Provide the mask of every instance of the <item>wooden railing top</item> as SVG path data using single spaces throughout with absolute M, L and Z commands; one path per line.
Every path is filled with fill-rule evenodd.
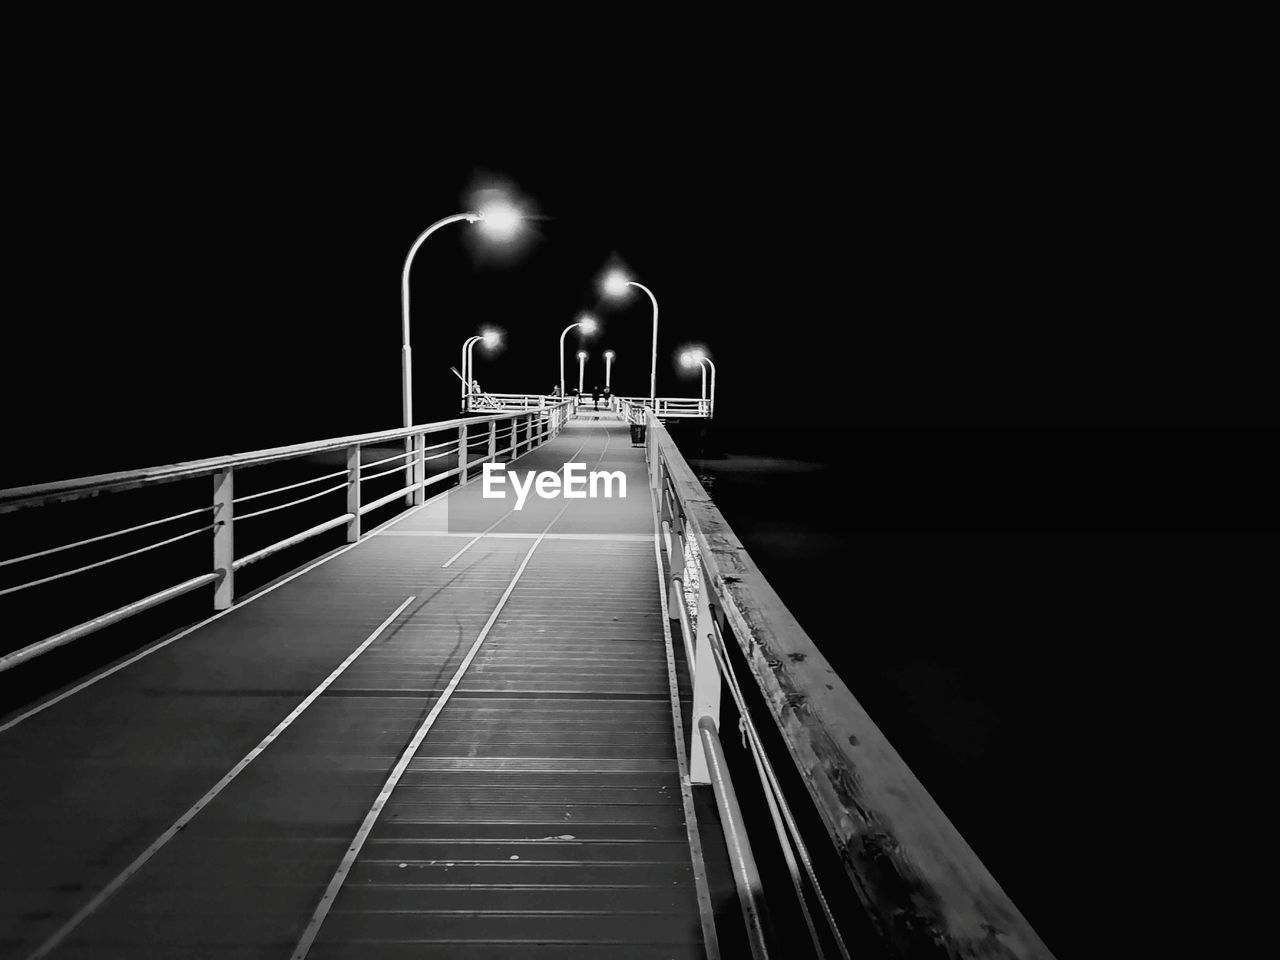
M 667 466 L 680 504 L 726 618 L 856 890 L 886 939 L 906 957 L 1050 959 L 1049 950 L 847 687 L 763 575 L 706 492 L 658 418 L 648 410 L 647 425 Z M 857 608 L 849 603 L 847 630 L 837 638 L 844 643 L 856 634 Z
M 390 442 L 421 434 L 455 429 L 461 425 L 508 419 L 514 415 L 543 413 L 570 401 L 563 402 L 514 414 L 510 411 L 466 417 L 376 432 L 339 437 L 167 465 L 135 469 L 0 490 L 0 513 L 118 491 L 212 474 L 225 469 L 246 467 L 359 445 Z

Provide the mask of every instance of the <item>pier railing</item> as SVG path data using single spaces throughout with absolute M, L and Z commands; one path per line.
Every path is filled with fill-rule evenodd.
M 729 844 L 743 846 L 745 856 L 735 857 L 740 896 L 754 953 L 763 901 L 751 869 L 750 845 L 736 820 L 736 799 L 724 773 L 718 731 L 722 695 L 731 696 L 809 933 L 848 954 L 827 900 L 800 822 L 818 820 L 835 855 L 880 938 L 902 957 L 1049 958 L 1046 946 L 846 686 L 762 574 L 698 480 L 654 411 L 623 400 L 619 407 L 631 422 L 645 422 L 649 478 L 668 562 L 667 616 L 678 624 L 693 678 L 690 780 L 715 785 Z M 850 584 L 847 623 L 827 643 L 859 643 L 856 584 Z M 780 736 L 785 754 L 765 749 Z M 778 768 L 788 757 L 799 776 Z
M 623 412 L 628 404 L 640 409 L 654 408 L 660 418 L 712 418 L 714 411 L 713 401 L 707 398 L 685 397 L 659 397 L 653 400 L 647 397 L 625 397 L 613 395 L 608 402 L 608 408 Z M 465 397 L 466 410 L 482 413 L 491 412 L 496 408 L 507 409 L 534 409 L 561 402 L 557 397 L 533 394 L 501 393 L 485 393 L 471 393 Z M 584 394 L 578 399 L 579 405 L 593 405 L 591 394 Z
M 660 418 L 668 419 L 675 418 L 709 418 L 714 414 L 712 400 L 704 398 L 672 397 L 659 397 L 652 400 L 647 397 L 626 397 L 620 396 L 614 398 L 619 410 L 624 410 L 627 406 L 653 409 Z
M 423 503 L 428 489 L 455 477 L 465 483 L 474 468 L 503 456 L 515 458 L 554 437 L 572 414 L 571 402 L 559 402 L 517 413 L 506 412 L 286 446 L 208 459 L 0 490 L 0 515 L 34 509 L 50 512 L 45 529 L 59 530 L 58 504 L 207 477 L 212 489 L 203 504 L 165 516 L 151 518 L 76 541 L 61 543 L 13 556 L 0 555 L 0 597 L 38 590 L 53 592 L 80 574 L 200 536 L 211 542 L 210 569 L 14 650 L 0 649 L 0 672 L 188 593 L 212 586 L 214 609 L 227 609 L 235 601 L 235 574 L 248 565 L 334 529 L 344 528 L 348 544 L 360 540 L 365 515 L 396 502 Z M 238 554 L 235 546 L 237 525 L 318 500 L 334 504 L 331 516 L 250 553 Z M 333 468 L 294 483 L 237 495 L 237 479 L 254 468 L 325 455 Z M 85 563 L 83 549 L 135 534 L 151 540 L 146 545 Z M 396 487 L 367 498 L 365 485 L 384 479 Z M 378 459 L 365 460 L 363 454 L 373 450 Z M 384 455 L 401 444 L 405 452 Z M 453 465 L 431 472 L 433 465 Z

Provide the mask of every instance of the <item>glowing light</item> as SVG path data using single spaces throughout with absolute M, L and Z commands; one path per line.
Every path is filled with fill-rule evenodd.
M 478 211 L 479 225 L 482 232 L 491 240 L 502 241 L 511 239 L 519 230 L 523 220 L 520 210 L 509 201 L 502 199 L 493 199 L 486 202 Z
M 595 318 L 588 314 L 584 314 L 579 320 L 581 331 L 585 334 L 595 333 L 597 327 L 597 322 Z
M 485 346 L 491 348 L 497 346 L 501 341 L 501 335 L 500 331 L 494 330 L 486 330 L 482 335 L 482 341 Z
M 601 286 L 605 294 L 611 297 L 618 297 L 625 296 L 629 291 L 629 281 L 627 275 L 620 270 L 612 270 L 604 276 Z
M 581 360 L 585 360 L 588 356 L 587 351 L 579 351 L 576 356 Z
M 615 351 L 609 350 L 604 352 L 604 358 L 611 360 L 616 357 Z

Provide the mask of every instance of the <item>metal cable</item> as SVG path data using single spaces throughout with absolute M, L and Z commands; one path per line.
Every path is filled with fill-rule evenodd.
M 212 504 L 207 506 L 146 523 L 64 545 L 21 556 L 0 561 L 0 567 L 48 555 L 133 532 L 175 520 L 192 516 L 215 509 Z
M 299 499 L 260 510 L 252 513 L 233 515 L 233 521 L 241 521 L 256 517 L 312 500 L 331 492 L 345 488 L 349 485 L 345 482 Z
M 277 488 L 233 499 L 233 503 L 240 503 L 277 493 L 301 487 L 338 476 L 346 476 L 348 472 L 347 468 L 335 472 Z
M 148 546 L 58 574 L 0 590 L 0 596 L 56 580 L 105 565 L 129 557 L 211 530 L 218 526 L 222 522 L 219 522 L 187 532 L 169 539 L 152 544 Z
M 776 801 L 771 800 L 771 811 L 776 802 L 801 858 L 815 895 L 821 906 L 828 925 L 844 960 L 850 960 L 850 955 L 819 883 L 810 856 L 766 754 L 754 724 L 751 719 L 733 668 L 728 658 L 719 626 L 712 617 L 712 630 L 707 634 L 714 654 L 723 672 L 740 715 L 744 720 L 758 771 L 765 775 L 761 782 L 766 788 L 766 795 L 776 797 Z M 801 896 L 801 904 L 808 919 L 808 911 Z M 810 920 L 810 929 L 816 941 L 816 933 Z M 789 848 L 789 844 L 783 844 L 785 853 Z

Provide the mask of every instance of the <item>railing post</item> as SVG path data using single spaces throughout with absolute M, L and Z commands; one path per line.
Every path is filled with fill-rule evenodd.
M 468 425 L 465 423 L 459 425 L 458 456 L 459 478 L 459 484 L 467 482 L 467 465 L 468 455 L 467 451 L 468 433 Z
M 517 445 L 518 417 L 513 416 L 510 421 L 511 432 L 510 441 L 510 458 L 513 459 L 517 456 Z
M 709 750 L 715 769 L 715 777 L 701 782 L 711 782 L 730 856 L 730 861 L 753 960 L 765 960 L 769 957 L 764 923 L 765 899 L 760 874 L 752 851 L 749 837 L 723 753 L 716 724 L 695 719 L 692 735 L 699 748 L 699 754 L 705 757 Z
M 649 461 L 650 487 L 655 495 L 660 495 L 662 491 L 658 483 L 661 477 L 660 466 L 660 453 L 655 431 L 646 427 L 646 444 Z M 641 420 L 647 424 L 647 416 Z
M 487 458 L 490 462 L 496 462 L 497 454 L 496 420 L 489 420 L 489 432 Z
M 413 468 L 411 481 L 415 486 L 409 498 L 412 505 L 422 505 L 425 501 L 425 478 L 426 474 L 425 459 L 425 433 L 418 433 L 412 439 L 414 454 L 412 458 Z
M 404 466 L 405 487 L 410 486 L 414 483 L 414 476 L 415 468 L 414 464 L 415 458 L 409 455 L 415 450 L 413 437 L 407 435 L 404 439 L 404 448 L 406 455 Z M 414 504 L 414 499 L 412 491 L 405 496 L 405 505 L 410 506 Z
M 692 702 L 693 730 L 690 747 L 690 779 L 692 783 L 703 784 L 710 782 L 707 758 L 697 727 L 703 717 L 709 717 L 718 727 L 720 714 L 721 682 L 720 671 L 712 648 L 710 635 L 713 631 L 712 618 L 719 614 L 712 606 L 706 565 L 698 558 L 699 590 L 696 620 L 695 664 L 690 666 L 693 683 Z
M 361 535 L 361 518 L 360 514 L 361 500 L 360 447 L 358 444 L 347 448 L 347 468 L 348 472 L 347 489 L 347 512 L 353 514 L 353 518 L 346 524 L 346 542 L 351 543 L 357 542 Z
M 223 610 L 232 607 L 234 592 L 234 486 L 233 469 L 228 467 L 214 474 L 213 504 L 215 521 L 213 566 L 215 572 L 220 574 L 220 579 L 215 583 L 214 600 L 214 610 Z

